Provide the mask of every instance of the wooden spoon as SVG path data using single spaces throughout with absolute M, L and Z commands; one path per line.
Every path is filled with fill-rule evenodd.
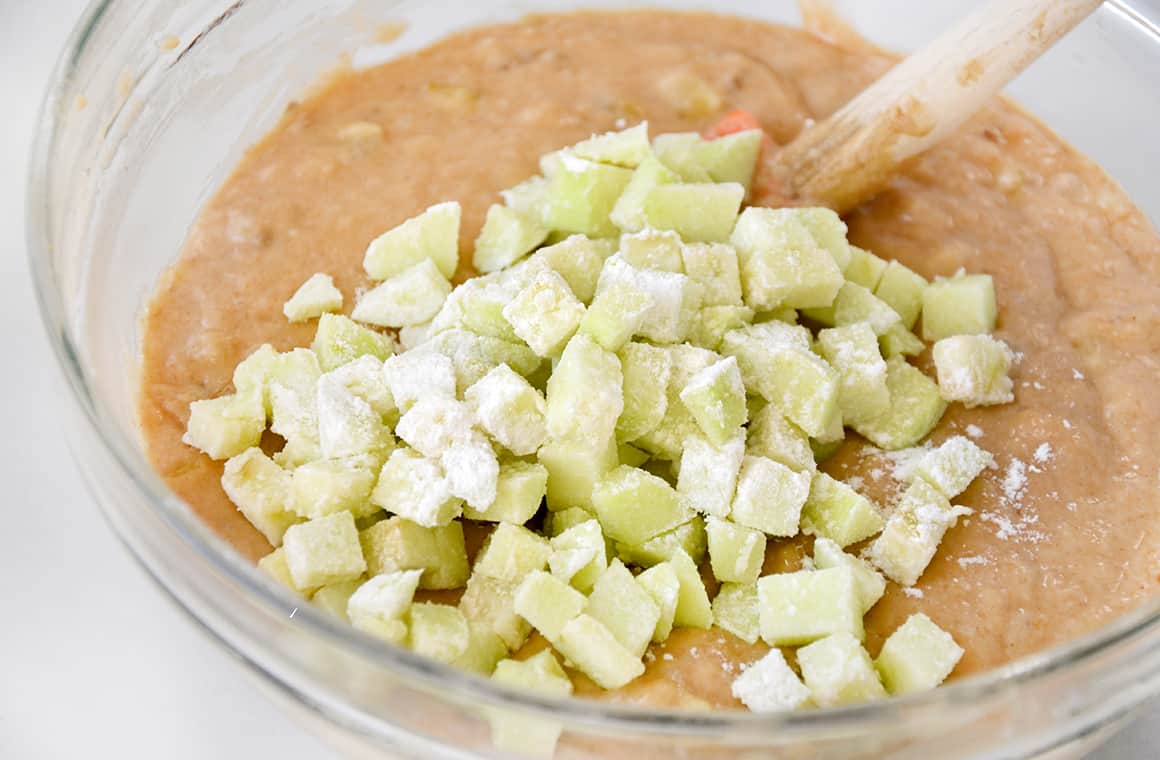
M 1099 6 L 1102 0 L 992 0 L 922 49 L 914 53 L 832 115 L 805 130 L 772 157 L 768 168 L 777 185 L 769 195 L 785 204 L 809 203 L 828 206 L 842 213 L 879 192 L 904 162 L 933 146 L 961 124 L 1026 67 Z

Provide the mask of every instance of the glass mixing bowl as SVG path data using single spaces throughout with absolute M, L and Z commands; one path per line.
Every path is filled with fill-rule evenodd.
M 422 46 L 452 30 L 541 10 L 622 5 L 608 1 L 478 0 L 472 2 L 319 0 L 101 0 L 87 9 L 64 53 L 45 103 L 29 181 L 29 246 L 43 315 L 75 402 L 70 437 L 77 460 L 112 525 L 149 573 L 202 627 L 270 686 L 271 692 L 349 752 L 374 757 L 493 757 L 486 717 L 499 712 L 565 729 L 559 757 L 698 757 L 925 758 L 1062 756 L 1079 753 L 1160 689 L 1160 604 L 1153 602 L 1092 635 L 924 695 L 847 708 L 776 715 L 739 712 L 687 713 L 545 699 L 511 691 L 372 640 L 293 599 L 212 534 L 167 490 L 142 457 L 134 412 L 139 310 L 163 270 L 174 259 L 199 208 L 248 146 L 272 126 L 286 105 L 339 60 L 362 65 Z M 1160 9 L 1130 2 L 1109 2 L 1013 85 L 1013 94 L 1120 181 L 1153 219 L 1160 219 L 1160 189 L 1153 124 L 1159 123 Z M 905 51 L 930 38 L 974 3 L 848 0 L 835 6 L 872 39 Z M 705 8 L 795 23 L 795 7 L 789 0 L 702 2 L 671 0 L 664 6 Z M 407 31 L 391 45 L 374 45 L 376 27 L 403 20 Z

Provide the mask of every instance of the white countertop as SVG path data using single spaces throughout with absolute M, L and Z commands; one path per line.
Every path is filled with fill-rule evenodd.
M 280 713 L 258 693 L 253 682 L 153 586 L 120 545 L 89 498 L 66 450 L 55 408 L 65 391 L 44 336 L 31 290 L 25 257 L 23 188 L 27 150 L 42 89 L 58 51 L 84 3 L 80 0 L 0 0 L 0 99 L 6 110 L 0 121 L 0 319 L 5 357 L 0 375 L 0 479 L 7 494 L 0 537 L 0 759 L 101 757 L 233 760 L 258 756 L 288 760 L 333 758 L 334 754 Z M 1153 709 L 1096 755 L 1105 760 L 1153 760 L 1160 752 L 1160 710 Z

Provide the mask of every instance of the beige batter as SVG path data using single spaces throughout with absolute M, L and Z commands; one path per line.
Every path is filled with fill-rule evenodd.
M 367 241 L 434 203 L 459 199 L 465 208 L 460 251 L 464 259 L 496 192 L 536 173 L 539 154 L 646 117 L 653 133 L 704 128 L 721 113 L 682 112 L 665 83 L 692 73 L 720 94 L 722 111 L 740 106 L 756 114 L 776 142 L 788 142 L 809 120 L 824 117 L 879 75 L 892 61 L 862 45 L 839 46 L 798 30 L 714 15 L 638 12 L 538 17 L 513 25 L 476 29 L 374 69 L 343 75 L 303 102 L 293 104 L 275 130 L 251 150 L 197 220 L 181 257 L 160 285 L 145 322 L 141 419 L 149 457 L 173 489 L 223 537 L 254 559 L 270 548 L 230 504 L 218 484 L 222 466 L 180 442 L 191 401 L 227 391 L 234 364 L 264 341 L 283 349 L 310 343 L 315 325 L 288 325 L 280 307 L 309 274 L 328 271 L 349 298 L 367 283 L 360 264 Z M 998 335 L 1018 350 L 1015 405 L 967 411 L 954 404 L 932 438 L 967 432 L 996 456 L 997 464 L 956 501 L 977 510 L 952 530 L 914 592 L 892 586 L 867 618 L 869 652 L 913 611 L 924 611 L 967 649 L 956 676 L 992 667 L 1091 630 L 1158 591 L 1160 408 L 1160 242 L 1148 222 L 1100 169 L 1014 107 L 996 102 L 848 219 L 851 241 L 930 277 L 963 268 L 994 275 L 1001 311 Z M 648 656 L 648 673 L 611 698 L 661 705 L 736 705 L 728 691 L 738 665 L 763 652 L 715 630 L 680 630 Z M 853 437 L 825 468 L 888 506 L 898 488 L 891 475 L 898 459 L 878 454 Z M 766 569 L 794 567 L 809 547 L 802 541 L 772 542 Z M 596 691 L 577 676 L 580 694 Z

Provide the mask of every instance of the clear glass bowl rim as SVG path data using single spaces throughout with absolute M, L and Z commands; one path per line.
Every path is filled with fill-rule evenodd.
M 390 647 L 306 605 L 299 609 L 295 619 L 311 633 L 395 673 L 429 692 L 455 693 L 464 699 L 621 731 L 648 730 L 660 735 L 713 738 L 728 730 L 735 735 L 811 733 L 821 728 L 857 731 L 932 709 L 980 705 L 1022 687 L 1031 687 L 1053 675 L 1144 638 L 1150 650 L 1160 649 L 1160 598 L 1155 598 L 1094 632 L 983 673 L 959 679 L 930 692 L 840 708 L 770 714 L 735 711 L 695 712 L 609 704 L 590 700 L 548 698 L 494 684 L 487 679 L 423 658 L 401 648 Z M 26 244 L 38 307 L 56 359 L 88 427 L 140 492 L 155 506 L 168 528 L 225 576 L 269 610 L 283 610 L 293 598 L 208 530 L 162 482 L 141 455 L 138 447 L 115 426 L 105 423 L 100 400 L 93 394 L 66 311 L 65 297 L 53 265 L 52 193 L 49 186 L 56 144 L 63 126 L 64 96 L 94 29 L 107 11 L 121 0 L 93 0 L 81 15 L 61 52 L 42 101 L 26 176 Z M 1122 0 L 1108 0 L 1104 5 L 1160 35 L 1156 25 Z M 131 542 L 121 537 L 126 547 L 164 589 L 196 619 L 202 622 L 150 567 Z M 228 639 L 207 628 L 212 636 L 229 646 Z M 1132 662 L 1116 662 L 1116 667 L 1130 667 Z

